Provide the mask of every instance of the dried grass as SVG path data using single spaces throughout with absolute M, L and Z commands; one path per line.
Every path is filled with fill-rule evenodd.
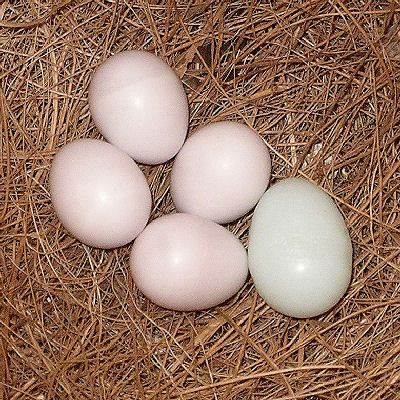
M 396 2 L 331 0 L 289 1 L 175 1 L 81 0 L 72 1 L 12 0 L 0 3 L 1 214 L 0 263 L 0 399 L 394 399 L 400 397 L 400 208 L 399 77 L 400 51 L 399 20 L 400 5 Z M 78 137 L 100 137 L 90 117 L 87 100 L 88 83 L 96 65 L 110 55 L 123 50 L 144 48 L 159 55 L 179 72 L 190 100 L 191 117 L 190 130 L 212 121 L 230 119 L 244 122 L 255 128 L 267 141 L 273 160 L 273 180 L 295 175 L 309 178 L 330 193 L 345 216 L 354 245 L 354 271 L 352 283 L 344 299 L 330 313 L 312 320 L 290 319 L 269 309 L 257 294 L 250 279 L 238 295 L 220 307 L 203 312 L 183 313 L 164 310 L 148 302 L 133 285 L 127 266 L 129 247 L 106 252 L 83 246 L 68 235 L 53 213 L 47 183 L 50 162 L 60 146 Z M 174 211 L 168 191 L 171 163 L 155 167 L 143 166 L 154 197 L 154 217 Z M 245 244 L 252 214 L 228 226 Z

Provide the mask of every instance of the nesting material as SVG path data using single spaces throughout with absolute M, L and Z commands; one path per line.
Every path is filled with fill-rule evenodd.
M 400 78 L 397 33 L 399 6 L 394 2 L 305 1 L 301 2 L 223 1 L 158 2 L 154 1 L 15 1 L 0 3 L 0 110 L 1 149 L 0 220 L 0 399 L 369 399 L 395 399 L 400 391 L 400 301 L 399 128 L 398 83 Z M 272 183 L 289 176 L 300 176 L 317 184 L 333 197 L 344 217 L 354 246 L 353 278 L 345 297 L 327 314 L 311 320 L 290 319 L 270 309 L 257 294 L 250 278 L 242 290 L 220 307 L 204 311 L 185 313 L 165 310 L 147 300 L 132 283 L 128 264 L 130 247 L 104 251 L 87 247 L 70 237 L 56 217 L 50 201 L 48 181 L 51 162 L 59 146 L 78 138 L 101 138 L 89 113 L 87 94 L 91 75 L 97 66 L 109 56 L 128 49 L 145 49 L 158 55 L 174 68 L 184 83 L 190 106 L 190 132 L 208 123 L 227 119 L 244 123 L 256 130 L 267 141 L 272 160 Z M 151 186 L 154 201 L 152 219 L 174 210 L 169 191 L 171 164 L 141 167 Z M 246 246 L 251 213 L 227 226 Z

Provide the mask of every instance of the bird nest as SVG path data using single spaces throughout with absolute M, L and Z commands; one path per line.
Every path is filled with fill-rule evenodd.
M 0 127 L 1 131 L 0 342 L 0 399 L 339 399 L 396 399 L 400 391 L 400 205 L 399 81 L 400 41 L 398 23 L 400 7 L 395 1 L 354 2 L 345 0 L 263 1 L 171 1 L 79 0 L 73 1 L 11 0 L 0 3 Z M 213 121 L 232 120 L 251 125 L 265 140 L 271 153 L 273 168 L 272 183 L 288 176 L 304 177 L 320 186 L 333 197 L 346 220 L 354 247 L 353 278 L 345 297 L 329 312 L 317 318 L 300 320 L 281 315 L 267 306 L 257 293 L 250 277 L 240 292 L 221 306 L 200 312 L 172 312 L 152 304 L 135 288 L 128 270 L 129 246 L 104 252 L 81 244 L 67 233 L 53 212 L 48 187 L 49 168 L 57 148 L 79 137 L 101 138 L 89 114 L 87 95 L 89 80 L 97 65 L 111 55 L 127 49 L 145 49 L 162 57 L 181 77 L 190 103 L 190 131 Z M 152 218 L 174 211 L 169 191 L 170 164 L 141 167 L 149 181 L 154 201 Z M 246 246 L 252 213 L 227 226 Z

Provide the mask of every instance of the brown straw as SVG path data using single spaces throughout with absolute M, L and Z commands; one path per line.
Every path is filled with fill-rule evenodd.
M 211 1 L 79 0 L 73 1 L 13 0 L 0 2 L 0 123 L 1 137 L 0 226 L 0 400 L 40 399 L 156 399 L 322 399 L 375 400 L 400 398 L 400 149 L 398 92 L 400 79 L 399 2 L 391 1 L 306 0 L 302 1 Z M 327 314 L 310 320 L 291 319 L 273 311 L 258 297 L 250 277 L 241 292 L 219 307 L 201 312 L 183 313 L 162 309 L 148 301 L 134 286 L 128 268 L 129 246 L 105 252 L 80 244 L 67 233 L 54 214 L 48 190 L 48 171 L 57 148 L 79 137 L 101 138 L 90 116 L 87 99 L 88 84 L 95 67 L 112 54 L 129 49 L 144 49 L 156 53 L 175 69 L 183 81 L 191 105 L 190 132 L 210 122 L 227 119 L 243 122 L 256 129 L 267 143 L 273 160 L 273 182 L 293 175 L 310 179 L 332 196 L 346 219 L 354 246 L 353 280 L 344 299 Z M 154 201 L 152 218 L 174 211 L 169 191 L 170 163 L 154 167 L 141 166 L 150 183 Z M 227 226 L 246 246 L 251 214 Z

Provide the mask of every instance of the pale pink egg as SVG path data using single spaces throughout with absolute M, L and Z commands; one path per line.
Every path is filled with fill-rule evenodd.
M 130 258 L 130 264 L 134 282 L 139 289 L 153 302 L 165 308 L 177 310 L 198 310 L 213 307 L 223 302 L 235 294 L 244 284 L 248 274 L 247 254 L 243 245 L 234 235 L 224 228 L 209 220 L 197 216 L 186 214 L 171 214 L 159 218 L 151 222 L 137 238 L 133 245 Z
M 89 107 L 96 126 L 104 137 L 111 143 L 122 149 L 138 162 L 149 164 L 157 164 L 165 162 L 174 156 L 182 146 L 187 133 L 189 112 L 187 98 L 182 83 L 174 71 L 161 59 L 149 52 L 132 50 L 119 53 L 109 58 L 98 67 L 92 78 L 89 90 Z
M 270 179 L 271 169 L 271 161 L 268 149 L 257 133 L 245 125 L 234 122 L 224 121 L 209 124 L 195 132 L 186 142 L 176 157 L 172 170 L 171 181 L 171 192 L 174 203 L 178 211 L 198 215 L 220 223 L 230 222 L 244 215 L 254 207 L 267 188 Z
M 126 244 L 134 239 L 144 228 L 148 220 L 151 209 L 151 196 L 148 184 L 144 175 L 134 161 L 126 154 L 116 147 L 108 143 L 93 139 L 78 139 L 61 148 L 54 158 L 50 173 L 50 189 L 51 199 L 57 215 L 63 224 L 70 233 L 85 244 L 101 248 L 115 248 Z

